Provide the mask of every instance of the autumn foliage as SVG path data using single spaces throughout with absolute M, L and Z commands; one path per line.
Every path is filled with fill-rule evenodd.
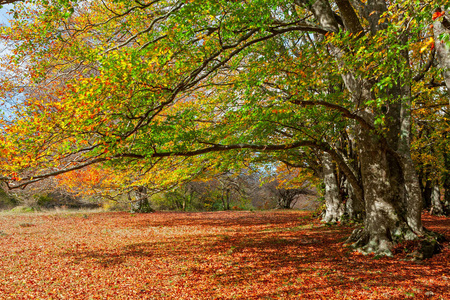
M 0 39 L 9 49 L 1 58 L 0 99 L 6 110 L 0 116 L 0 182 L 12 189 L 21 189 L 45 178 L 60 176 L 60 181 L 70 188 L 90 194 L 99 189 L 124 194 L 134 190 L 140 204 L 148 199 L 147 191 L 167 190 L 207 173 L 214 174 L 246 168 L 261 168 L 260 163 L 273 168 L 280 162 L 303 171 L 298 172 L 300 179 L 325 182 L 326 222 L 337 222 L 344 215 L 363 217 L 364 227 L 351 236 L 355 246 L 365 253 L 392 255 L 396 245 L 407 239 L 416 239 L 437 248 L 439 237 L 423 229 L 421 217 L 424 189 L 446 190 L 445 201 L 450 204 L 450 159 L 448 143 L 430 143 L 428 136 L 438 137 L 447 133 L 450 67 L 448 1 L 438 0 L 424 2 L 408 0 L 397 1 L 265 0 L 239 1 L 212 0 L 100 1 L 36 0 L 31 3 L 18 1 L 11 11 L 13 17 L 9 25 L 0 27 Z M 438 196 L 433 200 L 445 213 Z
M 4 215 L 0 216 L 0 299 L 258 299 L 448 299 L 450 295 L 450 245 L 445 242 L 441 253 L 428 260 L 412 262 L 408 255 L 414 250 L 414 244 L 400 244 L 395 250 L 398 255 L 394 258 L 365 257 L 342 246 L 342 240 L 354 228 L 346 226 L 329 227 L 311 219 L 309 213 L 296 211 L 192 213 L 160 213 L 135 215 L 127 213 L 77 213 Z M 424 215 L 425 226 L 450 238 L 450 219 Z

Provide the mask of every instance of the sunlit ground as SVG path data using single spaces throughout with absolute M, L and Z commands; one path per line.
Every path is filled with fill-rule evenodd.
M 29 214 L 0 214 L 0 299 L 254 299 L 450 299 L 450 244 L 445 243 L 442 253 L 422 262 L 409 262 L 404 248 L 398 247 L 396 258 L 380 258 L 361 256 L 342 246 L 343 239 L 351 233 L 352 228 L 343 226 L 327 227 L 309 217 L 310 213 L 297 211 L 173 213 L 165 212 L 149 214 L 107 213 L 83 211 L 71 213 L 61 212 Z M 450 240 L 450 219 L 425 215 L 424 222 L 427 228 L 444 233 Z

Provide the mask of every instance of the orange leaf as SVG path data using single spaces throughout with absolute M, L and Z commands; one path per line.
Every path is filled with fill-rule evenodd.
M 446 13 L 442 11 L 439 11 L 435 12 L 432 16 L 432 20 L 435 20 L 440 17 L 444 15 Z

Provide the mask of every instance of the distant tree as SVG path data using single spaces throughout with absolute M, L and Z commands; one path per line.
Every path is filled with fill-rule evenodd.
M 128 193 L 128 197 L 131 203 L 131 212 L 143 213 L 147 213 L 154 212 L 154 210 L 151 206 L 149 201 L 147 192 L 147 188 L 143 186 L 136 186 L 133 191 L 135 195 L 135 200 L 133 201 L 131 197 L 131 192 Z

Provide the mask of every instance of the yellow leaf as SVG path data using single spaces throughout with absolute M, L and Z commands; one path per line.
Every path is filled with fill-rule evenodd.
M 429 41 L 428 40 L 420 50 L 420 53 L 424 52 L 431 44 L 434 44 L 434 39 L 432 36 Z

